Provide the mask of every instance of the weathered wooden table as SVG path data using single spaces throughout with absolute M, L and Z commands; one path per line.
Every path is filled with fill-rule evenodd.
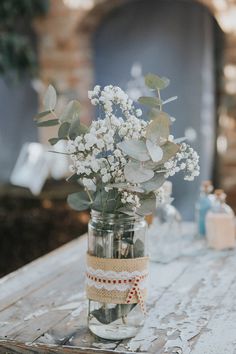
M 236 353 L 236 251 L 217 252 L 209 250 L 199 241 L 186 248 L 186 254 L 167 264 L 157 264 L 151 263 L 150 290 L 148 301 L 149 316 L 144 327 L 134 339 L 118 342 L 111 342 L 99 339 L 90 334 L 86 325 L 86 308 L 87 304 L 84 292 L 86 235 L 76 240 L 14 272 L 0 280 L 0 353 L 109 353 L 113 352 L 120 353 L 141 352 L 156 353 L 231 354 Z

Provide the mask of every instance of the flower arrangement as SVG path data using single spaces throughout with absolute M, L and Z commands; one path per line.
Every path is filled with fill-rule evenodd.
M 155 95 L 139 98 L 139 104 L 149 107 L 148 114 L 144 115 L 141 109 L 135 105 L 125 92 L 118 87 L 109 85 L 103 88 L 97 85 L 93 90 L 88 92 L 88 96 L 99 116 L 88 127 L 80 122 L 80 103 L 75 100 L 69 102 L 61 113 L 57 114 L 55 109 L 57 98 L 55 89 L 49 85 L 43 101 L 45 110 L 36 116 L 38 126 L 47 126 L 58 125 L 58 135 L 48 141 L 53 145 L 63 139 L 71 162 L 70 169 L 72 173 L 68 180 L 78 182 L 78 192 L 68 195 L 68 202 L 71 207 L 78 210 L 92 209 L 88 235 L 87 276 L 87 296 L 89 300 L 88 324 L 91 331 L 102 338 L 117 340 L 134 336 L 142 324 L 145 312 L 146 280 L 148 273 L 148 254 L 146 244 L 146 224 L 143 217 L 155 211 L 157 202 L 161 202 L 163 191 L 162 185 L 166 179 L 181 171 L 185 179 L 191 181 L 199 174 L 199 155 L 186 143 L 184 138 L 175 139 L 170 132 L 174 119 L 163 110 L 164 106 L 178 97 L 162 100 L 161 93 L 169 84 L 169 80 L 149 73 L 145 78 L 146 85 Z M 50 115 L 52 119 L 45 119 Z
M 149 73 L 145 78 L 146 86 L 157 96 L 139 97 L 139 103 L 149 107 L 149 112 L 144 120 L 142 109 L 135 107 L 134 103 L 120 87 L 110 85 L 103 88 L 97 85 L 93 90 L 88 92 L 88 96 L 92 104 L 99 113 L 97 119 L 88 127 L 80 122 L 80 103 L 75 100 L 69 102 L 61 114 L 57 115 L 55 109 L 57 98 L 55 89 L 50 85 L 44 97 L 44 104 L 45 110 L 36 116 L 38 126 L 44 126 L 59 125 L 58 136 L 49 140 L 52 145 L 56 144 L 59 140 L 65 140 L 68 154 L 71 160 L 70 170 L 73 174 L 68 180 L 77 180 L 79 191 L 68 196 L 68 202 L 71 207 L 77 210 L 94 209 L 104 213 L 118 213 L 146 215 L 151 213 L 156 207 L 156 202 L 161 195 L 161 186 L 167 178 L 181 171 L 184 175 L 184 179 L 190 181 L 199 175 L 199 158 L 197 153 L 186 143 L 184 138 L 176 139 L 170 133 L 170 129 L 175 119 L 167 114 L 162 108 L 167 104 L 178 97 L 172 97 L 166 100 L 161 99 L 161 91 L 169 85 L 169 80 Z M 48 115 L 53 115 L 54 119 L 44 120 Z

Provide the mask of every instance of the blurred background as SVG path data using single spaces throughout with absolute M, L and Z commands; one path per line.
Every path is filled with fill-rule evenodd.
M 48 153 L 44 146 L 53 132 L 52 128 L 37 128 L 33 118 L 40 108 L 41 98 L 49 83 L 54 84 L 59 94 L 59 107 L 68 100 L 76 98 L 82 103 L 81 121 L 88 124 L 96 116 L 87 99 L 87 91 L 95 85 L 116 84 L 126 91 L 135 102 L 140 95 L 145 94 L 144 75 L 150 72 L 171 78 L 171 84 L 164 94 L 164 99 L 178 94 L 178 101 L 168 104 L 168 113 L 175 117 L 174 134 L 178 137 L 186 136 L 200 155 L 201 175 L 194 183 L 183 182 L 180 176 L 174 178 L 174 203 L 180 211 L 184 220 L 194 220 L 194 206 L 202 179 L 212 179 L 215 187 L 222 187 L 228 195 L 228 202 L 236 211 L 236 18 L 236 1 L 231 0 L 22 0 L 1 0 L 0 5 L 0 234 L 0 277 L 85 232 L 87 228 L 89 214 L 72 211 L 66 204 L 66 195 L 76 190 L 76 186 L 65 182 L 69 162 L 62 156 Z

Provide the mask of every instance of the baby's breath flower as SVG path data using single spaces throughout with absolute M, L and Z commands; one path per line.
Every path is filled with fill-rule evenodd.
M 120 149 L 118 143 L 122 141 L 137 140 L 145 141 L 147 122 L 141 118 L 143 110 L 135 108 L 133 102 L 123 90 L 116 86 L 108 85 L 102 89 L 98 84 L 93 90 L 88 92 L 88 96 L 94 106 L 99 105 L 103 111 L 103 118 L 92 122 L 88 131 L 85 135 L 81 135 L 72 140 L 67 140 L 67 150 L 70 155 L 72 163 L 70 166 L 70 171 L 77 174 L 84 186 L 89 190 L 95 191 L 97 183 L 101 183 L 106 192 L 108 192 L 113 189 L 112 184 L 122 183 L 130 187 L 125 175 L 124 169 L 130 159 L 129 156 Z M 184 174 L 184 179 L 190 181 L 199 175 L 199 156 L 190 146 L 185 143 L 181 143 L 180 148 L 176 155 L 164 163 L 160 168 L 165 170 L 165 177 L 173 176 L 181 170 Z M 121 203 L 136 212 L 141 205 L 140 198 L 140 194 L 135 191 L 120 189 L 118 191 Z M 163 190 L 160 188 L 155 192 L 158 204 L 162 202 Z M 160 142 L 164 144 L 168 141 L 173 142 L 175 136 L 169 135 L 167 141 L 166 138 Z M 130 184 L 136 187 L 141 187 L 136 184 Z

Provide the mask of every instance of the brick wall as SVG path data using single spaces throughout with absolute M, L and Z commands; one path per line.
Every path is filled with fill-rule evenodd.
M 50 82 L 54 83 L 61 95 L 61 102 L 65 98 L 78 98 L 82 104 L 82 111 L 81 120 L 87 123 L 91 120 L 92 114 L 90 105 L 87 98 L 87 90 L 92 87 L 93 81 L 93 56 L 91 44 L 91 36 L 105 14 L 115 7 L 122 5 L 123 0 L 51 0 L 51 8 L 49 14 L 44 18 L 39 20 L 34 24 L 39 38 L 39 49 L 40 75 L 43 82 L 46 86 Z M 216 18 L 225 33 L 224 66 L 222 81 L 222 85 L 220 89 L 221 103 L 218 110 L 219 120 L 219 135 L 218 144 L 220 152 L 219 157 L 219 169 L 220 185 L 233 196 L 236 185 L 236 107 L 235 99 L 236 89 L 236 38 L 235 34 L 230 27 L 231 22 L 226 17 L 231 15 L 236 5 L 234 0 L 197 0 L 207 7 Z M 41 140 L 46 141 L 48 133 L 46 131 L 42 131 Z M 76 2 L 81 4 L 76 8 L 71 8 L 64 3 L 75 5 Z M 236 204 L 236 193 L 231 202 Z

